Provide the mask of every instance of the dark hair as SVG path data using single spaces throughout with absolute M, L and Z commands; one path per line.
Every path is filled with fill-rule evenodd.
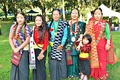
M 78 16 L 79 14 L 79 10 L 77 8 L 73 8 L 71 12 L 71 14 L 73 10 L 77 10 L 78 12 Z
M 58 11 L 61 16 L 61 13 L 59 9 L 53 9 L 52 12 L 52 16 L 54 11 Z
M 94 11 L 91 11 L 91 15 L 95 14 L 94 13 Z
M 47 24 L 45 20 L 42 15 L 36 15 L 35 20 L 37 16 L 38 17 L 41 17 L 42 19 L 42 25 L 40 26 L 38 26 L 39 32 L 39 39 L 42 40 L 43 40 L 45 36 L 45 32 L 48 31 L 47 26 Z
M 60 10 L 58 9 L 53 9 L 52 12 L 52 16 L 54 11 L 58 11 L 61 16 Z M 53 17 L 50 24 L 50 28 L 52 24 L 54 20 L 53 21 Z
M 99 7 L 95 9 L 94 12 L 97 10 L 100 10 L 102 15 L 103 15 L 102 9 Z
M 92 40 L 92 37 L 88 34 L 87 34 L 83 36 L 83 40 L 84 38 L 88 38 L 86 39 L 90 41 L 89 42 L 88 44 L 91 44 Z
M 27 25 L 26 16 L 23 12 L 17 12 L 16 16 L 15 16 L 16 18 L 18 14 L 24 15 L 23 16 L 25 20 L 24 23 L 25 27 Z M 18 22 L 16 20 L 16 25 L 18 25 Z

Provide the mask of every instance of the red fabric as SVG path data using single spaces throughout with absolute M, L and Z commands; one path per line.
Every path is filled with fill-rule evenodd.
M 94 17 L 92 17 L 88 20 L 90 21 L 94 20 Z
M 90 44 L 86 44 L 81 47 L 80 48 L 81 52 L 88 53 L 90 53 L 91 49 L 91 45 Z M 78 58 L 81 60 L 89 60 L 89 56 L 88 58 Z
M 91 68 L 91 76 L 94 78 L 99 78 L 107 74 L 106 70 L 106 66 L 107 62 L 106 63 L 107 51 L 105 49 L 106 41 L 108 41 L 104 38 L 100 38 L 100 39 L 96 47 L 97 47 L 97 50 L 99 62 L 100 67 L 98 68 Z M 94 26 L 95 39 L 97 39 L 100 33 L 101 27 L 102 29 L 101 22 L 104 22 L 102 21 L 101 21 L 95 25 Z
M 43 40 L 39 40 L 39 33 L 37 29 L 35 29 L 34 34 L 34 39 L 37 45 L 38 44 L 42 44 L 43 45 L 42 49 L 45 50 L 47 49 L 48 43 L 48 32 L 46 30 L 45 35 L 45 36 Z
M 107 63 L 110 64 L 115 64 L 118 60 L 117 56 L 115 55 L 113 42 L 112 39 L 112 35 L 110 22 L 106 21 L 109 25 L 111 35 L 110 38 L 111 38 L 110 41 L 110 49 L 108 50 L 107 59 Z
M 88 53 L 91 51 L 91 45 L 89 44 L 84 44 L 86 45 L 82 45 L 84 46 L 80 48 L 81 52 Z

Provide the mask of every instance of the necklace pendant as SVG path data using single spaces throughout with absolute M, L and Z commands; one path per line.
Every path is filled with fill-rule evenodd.
M 75 40 L 75 37 L 72 37 L 71 40 L 73 42 L 75 42 L 76 38 Z

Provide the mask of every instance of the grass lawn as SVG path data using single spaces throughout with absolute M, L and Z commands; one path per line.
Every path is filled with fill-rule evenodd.
M 13 23 L 14 22 L 1 22 L 2 27 L 0 28 L 2 32 L 2 35 L 0 37 L 0 80 L 9 80 L 10 75 L 11 61 L 10 63 L 11 57 L 11 52 L 12 54 L 11 49 L 11 48 L 8 41 L 8 38 L 10 27 Z M 119 73 L 120 75 L 120 61 L 119 61 L 114 65 L 109 65 L 107 66 L 107 70 L 109 74 L 109 76 L 108 80 L 119 80 L 120 78 Z M 120 32 L 112 32 L 114 45 L 115 47 L 116 53 L 119 59 L 120 59 L 120 53 L 119 55 L 120 51 Z M 49 78 L 49 72 L 48 63 L 48 59 L 46 60 L 47 62 L 46 61 L 47 73 L 47 80 L 51 80 Z M 30 70 L 30 80 L 32 80 L 32 74 Z M 34 24 L 32 23 L 27 24 L 31 26 Z M 90 77 L 89 80 L 92 80 Z M 70 79 L 65 79 L 68 80 Z M 78 79 L 73 79 L 76 80 Z

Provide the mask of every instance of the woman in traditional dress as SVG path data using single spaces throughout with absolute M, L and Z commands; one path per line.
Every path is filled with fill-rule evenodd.
M 91 74 L 90 76 L 97 80 L 99 79 L 102 80 L 106 80 L 108 76 L 106 69 L 107 59 L 106 60 L 107 56 L 107 50 L 111 49 L 110 48 L 110 31 L 108 23 L 106 21 L 102 20 L 103 12 L 102 14 L 102 9 L 100 8 L 96 8 L 94 11 L 94 20 L 89 22 L 86 27 L 86 34 L 87 34 L 91 35 L 92 39 L 91 47 L 92 47 L 90 54 L 91 60 Z
M 13 53 L 18 54 L 19 51 L 21 55 L 21 58 L 18 66 L 17 66 L 13 64 L 12 65 L 10 76 L 10 80 L 28 80 L 29 78 L 29 62 L 28 64 L 29 60 L 28 62 L 29 58 L 28 60 L 29 54 L 29 50 L 28 52 L 29 48 L 29 45 L 28 45 L 30 38 L 30 29 L 28 25 L 27 27 L 26 21 L 25 14 L 21 12 L 19 12 L 16 17 L 17 22 L 11 26 L 10 32 L 9 35 L 9 42 L 12 49 Z
M 48 34 L 47 25 L 45 20 L 41 15 L 37 15 L 35 18 L 35 26 L 33 26 L 33 32 L 32 30 L 33 35 L 34 45 L 33 45 L 35 53 L 35 57 L 36 69 L 33 69 L 33 80 L 46 80 L 46 65 L 45 67 L 46 59 L 46 51 L 48 44 Z
M 66 42 L 67 36 L 67 27 L 65 22 L 61 20 L 60 19 L 60 10 L 56 9 L 54 9 L 52 13 L 52 16 L 53 20 L 48 23 L 49 30 L 50 34 L 50 42 L 49 42 L 50 44 L 48 50 L 49 51 L 50 51 L 48 55 L 49 55 L 49 66 L 50 76 L 51 80 L 61 80 L 63 78 L 67 78 L 67 71 L 66 60 L 66 56 L 64 48 L 63 48 Z M 51 51 L 50 49 L 51 47 Z
M 68 74 L 68 77 L 72 78 L 75 77 L 79 77 L 78 62 L 78 55 L 79 53 L 76 49 L 75 41 L 76 42 L 77 41 L 81 41 L 84 33 L 85 32 L 85 28 L 86 24 L 84 22 L 78 21 L 78 15 L 79 17 L 78 10 L 77 9 L 73 9 L 71 13 L 71 20 L 67 23 L 69 23 L 68 28 L 68 37 L 69 35 L 67 42 L 66 48 L 67 58 L 67 68 L 68 72 L 67 70 Z

